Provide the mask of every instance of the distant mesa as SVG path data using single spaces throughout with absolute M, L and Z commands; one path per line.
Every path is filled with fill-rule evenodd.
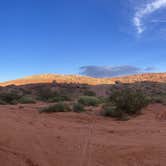
M 107 84 L 115 84 L 126 83 L 141 82 L 145 81 L 158 82 L 166 82 L 166 73 L 148 73 L 146 74 L 140 74 L 128 76 L 119 77 L 111 78 L 96 78 L 84 76 L 76 75 L 66 75 L 50 74 L 46 74 L 29 76 L 27 77 L 9 81 L 0 83 L 0 86 L 4 86 L 24 85 L 28 84 L 47 83 L 51 83 L 55 85 L 57 84 L 55 83 L 65 83 L 84 84 L 94 85 Z

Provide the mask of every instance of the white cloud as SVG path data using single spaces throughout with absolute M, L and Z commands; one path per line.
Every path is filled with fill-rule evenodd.
M 154 19 L 149 22 L 156 23 L 166 23 L 166 19 L 161 20 L 163 19 Z
M 144 8 L 141 8 L 137 10 L 133 19 L 134 24 L 136 27 L 138 33 L 141 34 L 145 29 L 145 28 L 142 22 L 142 19 L 146 16 L 154 12 L 159 9 L 166 7 L 166 0 L 154 0 L 156 1 L 152 1 L 151 3 L 146 4 Z

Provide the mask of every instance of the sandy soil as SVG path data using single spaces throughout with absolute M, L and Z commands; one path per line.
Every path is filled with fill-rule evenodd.
M 97 111 L 79 114 L 75 113 L 65 113 L 43 114 L 38 114 L 37 109 L 43 105 L 41 104 L 33 104 L 35 105 L 19 106 L 0 106 L 0 165 L 7 166 L 166 166 L 166 107 L 158 104 L 149 106 L 144 113 L 138 117 L 126 122 L 121 122 L 115 121 L 109 118 L 105 118 L 97 115 Z

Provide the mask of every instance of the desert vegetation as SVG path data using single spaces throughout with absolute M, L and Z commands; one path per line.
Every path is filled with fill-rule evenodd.
M 101 102 L 99 99 L 99 98 L 92 96 L 82 96 L 78 99 L 78 103 L 79 103 L 86 106 L 98 106 Z
M 90 90 L 85 90 L 84 92 L 84 96 L 96 96 L 96 93 L 94 91 Z
M 32 104 L 36 103 L 36 102 L 32 97 L 28 96 L 22 96 L 18 101 L 19 103 L 24 104 Z
M 42 87 L 38 89 L 36 93 L 38 100 L 46 102 L 57 102 L 64 101 L 68 101 L 70 100 L 69 93 L 68 94 L 61 90 L 53 90 L 49 87 L 42 88 Z
M 139 114 L 141 112 L 142 108 L 146 107 L 149 103 L 150 102 L 148 98 L 145 96 L 143 92 L 129 88 L 124 88 L 126 89 L 117 89 L 112 91 L 107 104 L 106 103 L 103 107 L 104 110 L 103 115 L 112 117 L 120 119 L 126 119 L 130 116 Z
M 79 103 L 75 103 L 74 105 L 73 103 L 73 111 L 78 113 L 81 112 L 85 112 L 86 111 L 84 107 L 85 106 Z
M 33 160 L 33 155 L 39 155 L 38 165 L 41 165 L 40 161 L 42 155 L 43 164 L 47 163 L 51 159 L 52 164 L 47 165 L 56 165 L 57 161 L 61 163 L 66 160 L 63 165 L 68 165 L 68 160 L 73 159 L 72 165 L 80 165 L 80 156 L 85 145 L 89 158 L 89 151 L 93 150 L 93 161 L 89 165 L 98 164 L 110 165 L 110 158 L 112 155 L 111 162 L 114 161 L 113 166 L 118 162 L 123 163 L 119 156 L 125 157 L 123 161 L 127 161 L 125 165 L 131 165 L 138 161 L 138 165 L 145 159 L 145 155 L 148 154 L 147 158 L 147 162 L 152 161 L 150 156 L 154 149 L 154 153 L 153 158 L 161 160 L 161 158 L 155 158 L 158 146 L 163 154 L 163 159 L 165 164 L 165 157 L 163 152 L 165 139 L 165 131 L 164 124 L 166 117 L 166 110 L 164 105 L 166 86 L 162 83 L 141 82 L 141 83 L 124 84 L 117 80 L 116 84 L 111 85 L 89 86 L 74 84 L 37 84 L 22 86 L 16 86 L 0 87 L 1 127 L 2 134 L 1 141 L 7 147 L 10 145 L 13 149 L 17 145 L 21 152 L 27 154 L 27 156 L 32 156 L 31 160 L 36 164 L 36 160 Z M 11 154 L 10 149 L 1 147 L 5 157 L 4 161 L 7 161 Z M 149 146 L 145 152 L 145 144 Z M 32 146 L 37 150 L 32 151 Z M 76 155 L 79 160 L 74 160 Z M 7 141 L 12 138 L 15 141 Z M 101 163 L 95 163 L 100 159 Z M 50 152 L 43 155 L 45 151 Z M 149 139 L 153 135 L 154 139 Z M 12 154 L 14 160 L 16 156 Z M 154 148 L 155 143 L 157 148 Z M 132 156 L 135 159 L 131 160 Z M 134 148 L 134 142 L 136 145 Z M 149 103 L 150 105 L 146 108 Z M 89 140 L 91 141 L 89 145 Z
M 71 111 L 71 109 L 69 105 L 65 103 L 59 102 L 61 103 L 59 103 L 52 105 L 39 109 L 40 114 L 41 113 L 45 113 L 43 112 L 47 113 L 60 112 L 67 112 Z
M 8 104 L 16 104 L 17 102 L 21 97 L 21 95 L 16 92 L 12 91 L 14 92 L 4 92 L 0 93 L 0 104 L 5 104 L 3 105 Z
M 61 84 L 56 83 L 36 84 L 20 86 L 11 85 L 6 87 L 0 87 L 0 105 L 26 104 L 34 104 L 40 102 L 47 103 L 48 106 L 40 110 L 40 112 L 66 112 L 70 111 L 77 112 L 84 112 L 91 109 L 100 109 L 102 115 L 115 118 L 116 119 L 124 120 L 128 119 L 133 116 L 140 114 L 142 109 L 150 103 L 157 103 L 166 104 L 166 97 L 165 90 L 166 92 L 166 87 L 164 83 L 145 82 L 127 83 L 123 83 L 120 81 L 115 81 L 115 84 L 107 85 L 103 86 L 96 86 L 73 84 L 74 83 L 69 84 L 65 83 Z M 100 94 L 100 87 L 103 92 Z

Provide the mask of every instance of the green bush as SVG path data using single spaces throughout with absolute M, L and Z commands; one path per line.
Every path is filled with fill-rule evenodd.
M 22 97 L 18 100 L 19 103 L 24 104 L 31 104 L 32 102 L 32 104 L 37 102 L 31 97 L 25 96 L 24 96 Z
M 130 115 L 135 114 L 140 112 L 143 107 L 147 106 L 149 102 L 146 97 L 141 91 L 135 90 L 128 88 L 124 89 L 118 90 L 113 91 L 110 97 L 110 101 L 116 106 L 116 111 L 121 111 Z
M 89 96 L 81 96 L 78 101 L 78 103 L 79 103 L 86 106 L 98 106 L 101 102 L 100 101 L 97 97 Z
M 103 110 L 102 115 L 106 116 L 115 117 L 119 117 L 122 112 L 121 111 L 117 111 L 116 112 L 115 107 L 111 106 L 106 106 L 108 107 L 103 107 L 104 111 Z
M 37 95 L 39 100 L 46 101 L 47 101 L 51 98 L 52 98 L 57 94 L 50 89 L 52 88 L 39 88 L 37 91 Z
M 1 100 L 0 101 L 0 105 L 6 105 L 7 103 L 5 101 Z
M 150 99 L 151 103 L 160 103 L 165 105 L 166 103 L 166 95 L 153 95 L 155 96 L 151 96 Z
M 120 110 L 117 110 L 116 107 L 112 106 L 112 108 L 110 105 L 109 107 L 105 107 L 103 112 L 102 113 L 103 116 L 106 116 L 115 118 L 119 120 L 129 120 L 129 116 L 127 114 Z
M 9 103 L 12 105 L 14 105 L 18 104 L 18 101 L 17 100 L 13 100 Z
M 68 96 L 62 95 L 56 95 L 56 96 L 49 99 L 49 102 L 57 102 L 70 101 L 70 98 Z
M 109 101 L 108 97 L 99 96 L 98 98 L 100 101 L 100 103 L 104 103 L 103 104 L 108 102 Z
M 79 103 L 75 103 L 73 106 L 73 111 L 76 112 L 84 112 L 85 110 L 83 105 Z
M 58 104 L 51 105 L 43 108 L 38 111 L 41 113 L 45 112 L 46 113 L 61 112 L 67 112 L 71 111 L 70 107 L 68 107 L 70 106 L 64 103 L 56 103 Z
M 42 88 L 38 91 L 37 95 L 39 100 L 41 100 L 47 102 L 57 102 L 70 101 L 70 99 L 68 95 L 67 95 L 62 91 L 53 91 L 49 88 L 43 88 L 42 90 Z
M 16 102 L 20 97 L 21 96 L 16 93 L 12 92 L 2 92 L 4 93 L 0 93 L 0 97 L 1 103 L 2 103 L 6 104 L 4 103 L 9 104 L 16 104 Z
M 96 96 L 96 93 L 92 91 L 88 90 L 84 92 L 84 96 Z

